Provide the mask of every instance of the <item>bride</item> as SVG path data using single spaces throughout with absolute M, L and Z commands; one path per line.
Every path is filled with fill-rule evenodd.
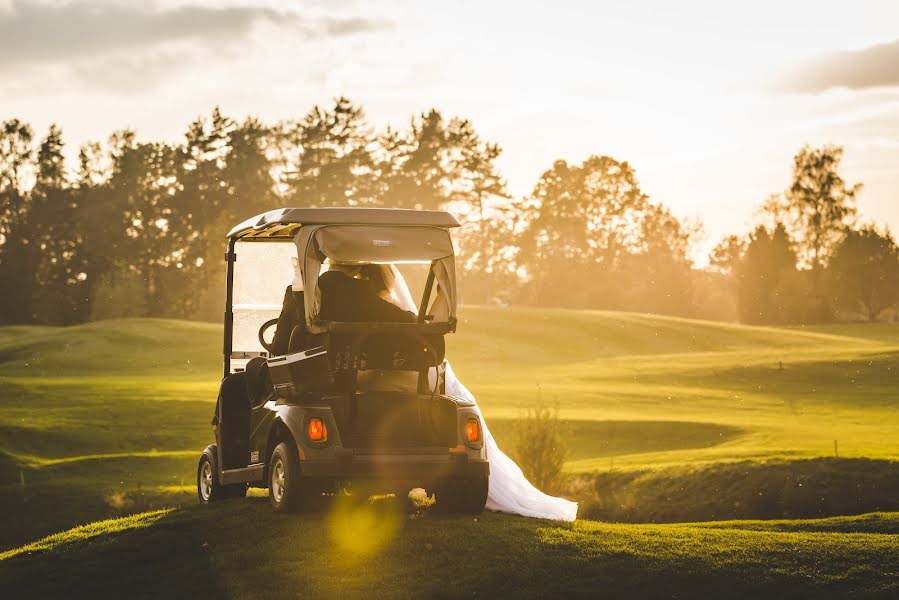
M 484 434 L 490 468 L 488 500 L 486 506 L 489 510 L 540 518 L 569 521 L 575 521 L 578 504 L 560 497 L 554 497 L 544 493 L 531 484 L 526 478 L 519 466 L 499 448 L 487 425 L 482 413 L 478 410 L 484 429 Z M 412 297 L 404 278 L 395 265 L 381 265 L 383 281 L 386 285 L 386 300 L 417 315 L 418 308 Z M 445 362 L 445 382 L 447 394 L 475 402 L 474 396 L 458 379 L 449 363 Z M 437 369 L 433 367 L 429 373 L 430 386 L 436 385 Z
M 530 517 L 569 521 L 576 520 L 578 503 L 543 493 L 529 482 L 518 465 L 499 448 L 489 429 L 472 393 L 461 383 L 448 362 L 442 364 L 446 394 L 474 402 L 483 425 L 485 444 L 490 466 L 488 496 L 486 509 Z M 380 285 L 382 299 L 414 314 L 418 314 L 418 308 L 400 271 L 392 264 L 379 264 Z M 303 279 L 298 261 L 293 259 L 294 277 L 291 287 L 296 293 L 304 290 Z M 428 374 L 430 386 L 437 386 L 438 368 L 432 367 Z M 326 266 L 330 270 L 345 270 L 346 266 L 338 263 Z

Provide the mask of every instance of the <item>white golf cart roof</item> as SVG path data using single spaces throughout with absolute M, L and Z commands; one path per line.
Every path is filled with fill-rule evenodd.
M 300 227 L 308 225 L 371 225 L 394 226 L 425 226 L 445 228 L 454 228 L 460 225 L 454 216 L 444 211 L 386 208 L 332 207 L 334 208 L 285 208 L 269 211 L 250 218 L 236 226 L 227 234 L 227 238 L 252 239 L 274 239 L 289 240 L 293 239 Z

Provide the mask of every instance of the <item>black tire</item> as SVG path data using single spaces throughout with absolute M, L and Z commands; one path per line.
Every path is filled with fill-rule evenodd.
M 486 476 L 476 478 L 457 478 L 446 480 L 436 490 L 436 508 L 439 512 L 474 515 L 482 513 L 486 504 L 489 488 L 489 480 Z
M 213 444 L 204 449 L 198 464 L 197 475 L 197 484 L 198 498 L 201 504 L 207 504 L 221 500 L 237 498 L 245 498 L 247 490 L 246 484 L 235 484 L 223 486 L 219 483 L 217 465 L 217 446 Z
M 297 449 L 295 443 L 281 442 L 275 448 L 269 461 L 268 478 L 269 497 L 273 510 L 278 513 L 299 512 L 312 509 L 321 498 L 321 488 L 302 476 Z

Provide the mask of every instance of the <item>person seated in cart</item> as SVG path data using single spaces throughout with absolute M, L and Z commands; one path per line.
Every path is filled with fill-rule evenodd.
M 372 264 L 358 265 L 336 263 L 330 265 L 329 270 L 318 277 L 322 308 L 321 317 L 327 320 L 341 322 L 385 322 L 414 323 L 415 313 L 403 309 L 388 300 L 389 292 L 381 266 Z M 293 283 L 286 289 L 272 344 L 274 355 L 283 355 L 293 350 L 301 349 L 308 344 L 295 340 L 294 348 L 290 347 L 291 336 L 303 335 L 303 327 L 296 333 L 295 328 L 304 324 L 302 281 L 295 261 L 294 267 L 297 273 Z

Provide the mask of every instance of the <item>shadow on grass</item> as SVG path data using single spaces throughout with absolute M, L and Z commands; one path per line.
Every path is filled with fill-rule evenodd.
M 588 474 L 572 477 L 568 483 L 567 495 L 581 500 L 579 516 L 606 521 L 637 523 L 658 523 L 731 519 L 774 519 L 815 518 L 899 510 L 899 462 L 885 460 L 820 458 L 805 460 L 721 463 L 693 468 L 681 467 L 655 470 Z
M 207 545 L 200 531 L 190 525 L 185 513 L 169 509 L 91 524 L 55 535 L 15 551 L 8 557 L 0 556 L 0 583 L 3 589 L 38 598 L 43 597 L 152 597 L 156 598 L 179 597 L 224 598 L 229 595 L 213 565 Z
M 55 532 L 89 522 L 196 502 L 195 481 L 196 457 L 147 456 L 112 458 L 63 463 L 36 468 L 22 467 L 0 452 L 0 468 L 4 474 L 0 489 L 0 514 L 4 515 L 4 523 L 0 530 L 0 550 L 17 546 Z

